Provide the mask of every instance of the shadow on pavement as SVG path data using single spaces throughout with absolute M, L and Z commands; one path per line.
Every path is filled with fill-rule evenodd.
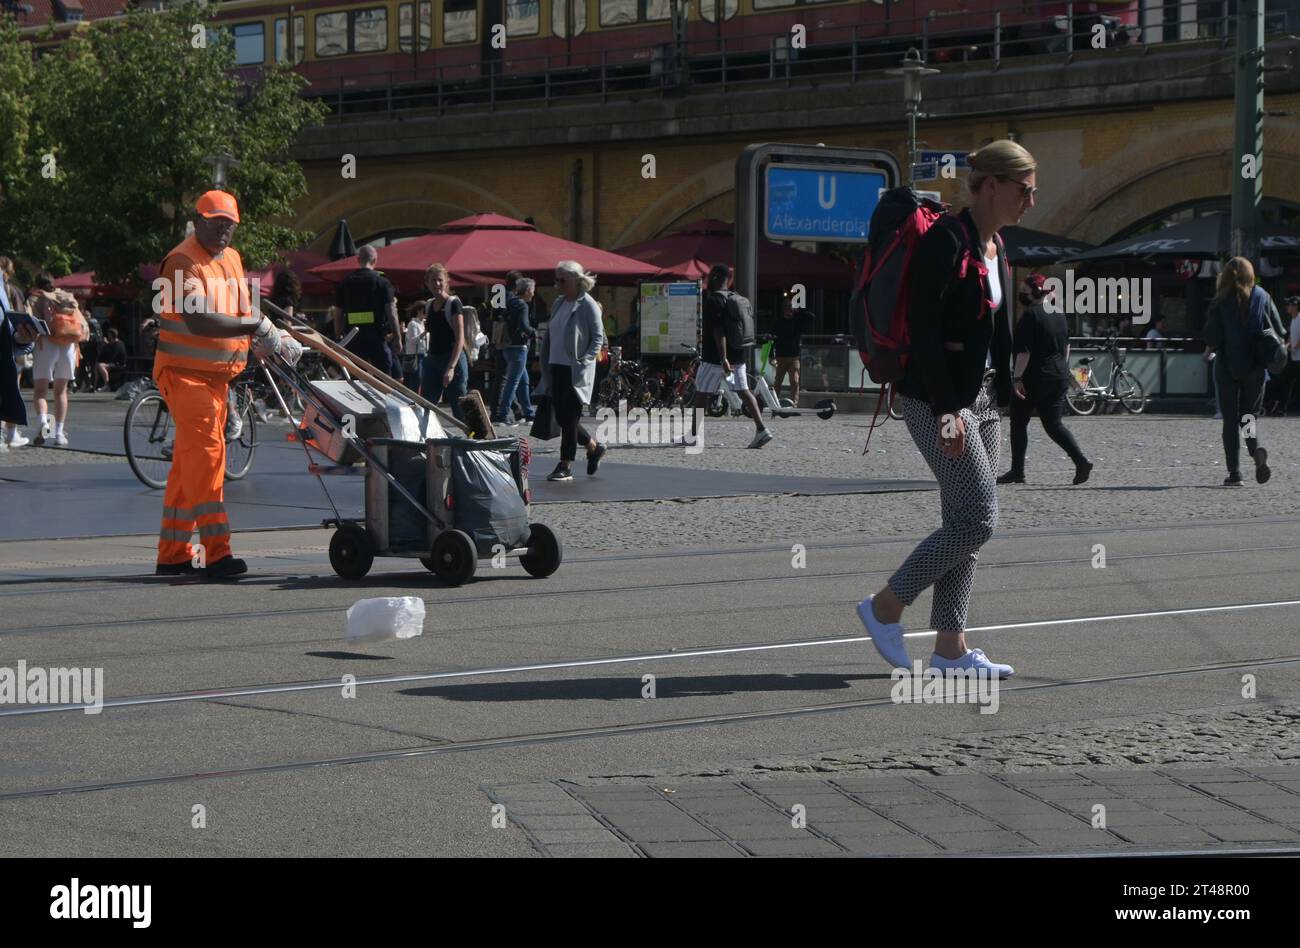
M 626 676 L 589 679 L 564 679 L 524 682 L 438 686 L 398 690 L 399 694 L 417 697 L 434 697 L 457 701 L 483 701 L 487 702 L 561 700 L 643 700 L 641 678 L 633 673 Z M 659 677 L 656 681 L 656 700 L 667 698 L 709 697 L 752 692 L 822 691 L 850 689 L 856 681 L 890 680 L 890 673 L 860 675 L 802 674 L 783 675 L 777 674 L 676 677 Z

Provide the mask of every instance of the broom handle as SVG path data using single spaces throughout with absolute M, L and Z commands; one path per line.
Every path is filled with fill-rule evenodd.
M 290 315 L 275 304 L 263 299 L 260 305 L 279 318 L 305 325 L 306 329 L 297 329 L 291 326 L 286 329 L 297 341 L 329 356 L 357 376 L 388 394 L 404 398 L 425 409 L 433 412 L 442 420 L 449 423 L 468 434 L 469 430 L 465 424 L 397 381 L 387 376 L 369 363 L 320 334 L 303 318 Z

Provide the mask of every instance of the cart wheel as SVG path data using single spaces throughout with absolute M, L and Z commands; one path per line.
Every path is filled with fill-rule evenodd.
M 346 523 L 338 528 L 331 539 L 329 550 L 330 563 L 338 576 L 350 580 L 359 580 L 367 575 L 373 563 L 374 557 L 374 546 L 369 536 L 364 529 L 355 524 Z
M 545 578 L 554 573 L 561 564 L 563 554 L 561 541 L 550 528 L 540 524 L 532 524 L 527 553 L 519 557 L 523 567 L 532 577 Z
M 459 586 L 469 581 L 474 575 L 477 563 L 477 550 L 473 541 L 468 534 L 458 530 L 447 530 L 438 534 L 433 544 L 431 556 L 420 560 L 425 567 L 452 585 Z

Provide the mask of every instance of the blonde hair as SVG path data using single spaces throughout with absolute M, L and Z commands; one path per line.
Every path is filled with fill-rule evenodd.
M 981 189 L 986 178 L 1020 179 L 1036 171 L 1037 162 L 1029 151 L 1016 142 L 1005 139 L 992 142 L 969 154 L 967 162 L 971 170 L 966 181 L 967 192 L 972 199 Z
M 585 293 L 590 291 L 595 285 L 597 278 L 595 274 L 588 273 L 578 261 L 568 260 L 558 262 L 555 269 L 564 271 L 574 276 L 581 291 Z
M 427 284 L 430 275 L 434 273 L 440 273 L 447 281 L 450 285 L 449 273 L 448 269 L 441 263 L 433 263 L 427 267 L 424 276 L 424 282 Z
M 1238 256 L 1230 259 L 1223 267 L 1216 280 L 1216 300 L 1222 300 L 1235 292 L 1239 310 L 1247 306 L 1255 283 L 1255 272 L 1252 264 L 1247 258 Z
M 7 256 L 0 256 L 0 273 L 3 273 L 6 278 L 13 277 L 15 268 L 12 259 Z

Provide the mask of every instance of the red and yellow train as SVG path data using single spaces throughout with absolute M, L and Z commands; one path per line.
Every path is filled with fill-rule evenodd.
M 829 52 L 892 53 L 927 42 L 931 60 L 990 56 L 997 22 L 1004 55 L 1065 49 L 1068 4 L 1057 0 L 956 0 L 944 4 L 929 0 L 438 0 L 363 0 L 351 3 L 311 0 L 290 4 L 240 0 L 222 4 L 217 19 L 233 36 L 239 65 L 251 68 L 291 58 L 317 93 L 378 87 L 391 82 L 480 81 L 488 74 L 503 81 L 564 71 L 600 69 L 623 76 L 663 74 L 675 49 L 687 67 L 728 57 L 734 62 L 813 61 Z M 1110 43 L 1137 40 L 1137 0 L 1094 0 L 1072 3 L 1076 43 L 1085 43 L 1095 24 L 1104 24 Z M 805 49 L 790 41 L 797 25 L 803 25 Z

